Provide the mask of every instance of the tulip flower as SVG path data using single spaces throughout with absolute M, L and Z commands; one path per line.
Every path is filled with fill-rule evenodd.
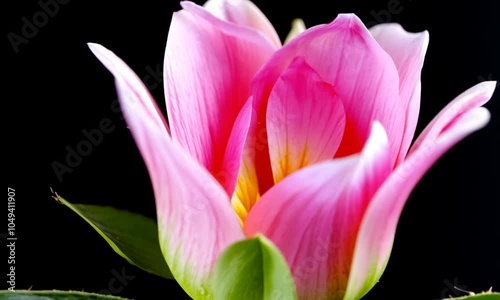
M 299 299 L 359 299 L 373 287 L 382 274 L 389 258 L 399 217 L 409 195 L 426 171 L 451 147 L 468 135 L 486 125 L 490 115 L 482 105 L 491 98 L 495 85 L 494 81 L 481 83 L 461 94 L 440 112 L 410 147 L 415 132 L 419 111 L 421 85 L 420 76 L 429 38 L 427 32 L 409 33 L 396 24 L 380 24 L 368 30 L 354 14 L 341 14 L 331 23 L 294 31 L 283 47 L 270 23 L 253 3 L 243 0 L 210 0 L 203 7 L 190 2 L 181 2 L 183 9 L 174 13 L 168 36 L 165 57 L 164 82 L 168 124 L 142 82 L 122 60 L 100 45 L 88 44 L 94 54 L 114 74 L 117 91 L 127 122 L 148 169 L 155 194 L 160 244 L 165 258 L 175 278 L 193 299 L 213 298 L 213 269 L 222 252 L 234 243 L 260 234 L 270 240 L 281 252 L 293 276 Z

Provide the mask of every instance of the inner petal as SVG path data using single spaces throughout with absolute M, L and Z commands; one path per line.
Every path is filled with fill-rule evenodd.
M 270 95 L 267 110 L 267 128 L 270 158 L 275 184 L 292 173 L 308 165 L 333 158 L 342 140 L 345 126 L 345 115 L 342 102 L 331 85 L 324 82 L 316 72 L 306 62 L 302 57 L 296 57 L 285 72 L 280 76 Z

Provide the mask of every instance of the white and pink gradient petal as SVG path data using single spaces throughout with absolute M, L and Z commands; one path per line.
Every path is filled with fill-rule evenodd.
M 265 36 L 277 49 L 281 47 L 281 42 L 275 29 L 271 23 L 258 7 L 252 2 L 248 0 L 209 0 L 203 5 L 207 10 L 215 16 L 223 20 L 250 28 L 255 30 Z
M 165 94 L 167 110 L 173 141 L 179 144 L 215 177 L 220 181 L 230 198 L 234 194 L 241 158 L 228 165 L 226 154 L 231 153 L 241 157 L 244 144 L 238 139 L 231 138 L 232 135 L 246 135 L 248 126 L 234 126 L 239 114 L 246 114 L 242 110 L 250 96 L 250 83 L 255 73 L 268 59 L 275 50 L 262 35 L 251 29 L 221 20 L 212 15 L 202 7 L 189 2 L 182 2 L 184 9 L 174 14 L 169 32 L 165 54 L 164 74 Z M 233 130 L 242 130 L 239 134 Z
M 412 33 L 405 31 L 401 25 L 393 23 L 381 24 L 370 28 L 370 32 L 379 44 L 392 58 L 395 64 L 399 74 L 399 86 L 400 98 L 406 114 L 406 119 L 404 123 L 404 130 L 403 137 L 396 165 L 403 161 L 407 153 L 414 136 L 415 131 L 419 114 L 421 86 L 420 82 L 421 72 L 429 41 L 429 33 L 425 31 L 417 33 Z
M 438 114 L 426 127 L 418 137 L 412 146 L 409 152 L 410 154 L 418 149 L 427 140 L 434 140 L 458 117 L 462 114 L 474 108 L 480 107 L 489 101 L 495 90 L 496 86 L 496 81 L 486 81 L 475 85 L 458 96 L 445 107 Z
M 374 286 L 382 274 L 388 261 L 392 248 L 398 221 L 403 208 L 411 192 L 423 176 L 444 153 L 467 136 L 485 126 L 490 118 L 489 110 L 480 106 L 488 101 L 492 95 L 495 87 L 495 82 L 485 82 L 475 86 L 460 95 L 438 114 L 422 133 L 406 158 L 394 171 L 376 193 L 365 214 L 357 239 L 345 300 L 352 300 L 359 299 Z
M 149 115 L 150 122 L 155 122 L 159 126 L 164 126 L 168 134 L 170 134 L 170 129 L 155 101 L 149 91 L 141 80 L 129 66 L 112 52 L 99 44 L 93 43 L 88 43 L 88 46 L 93 53 L 99 60 L 116 78 L 120 78 L 123 83 L 127 86 L 130 91 L 136 94 L 136 97 L 142 99 L 142 103 L 148 107 L 146 111 Z M 130 110 L 135 107 L 135 103 L 129 103 L 128 106 L 121 106 L 121 111 Z
M 178 145 L 173 142 L 157 111 L 152 98 L 147 96 L 147 89 L 141 85 L 131 85 L 129 70 L 123 62 L 110 51 L 99 45 L 91 44 L 90 47 L 94 53 L 115 76 L 117 92 L 127 122 L 148 169 L 154 192 L 156 203 L 160 246 L 174 277 L 188 294 L 194 298 L 201 299 L 210 292 L 211 284 L 210 279 L 216 260 L 224 249 L 231 244 L 244 238 L 242 229 L 225 191 L 213 176 Z

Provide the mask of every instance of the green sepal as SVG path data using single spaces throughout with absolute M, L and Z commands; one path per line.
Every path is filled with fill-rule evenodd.
M 124 298 L 114 296 L 91 293 L 82 292 L 78 291 L 63 291 L 53 290 L 51 291 L 47 290 L 43 291 L 21 290 L 9 291 L 11 290 L 4 290 L 0 292 L 0 299 L 3 300 L 127 300 Z
M 273 243 L 263 236 L 260 235 L 253 238 L 241 241 L 232 245 L 222 253 L 216 265 L 213 285 L 214 289 L 215 299 L 237 300 L 242 299 L 248 300 L 297 299 L 296 291 L 294 281 L 285 259 L 281 253 Z
M 159 243 L 157 226 L 154 220 L 141 215 L 107 206 L 90 205 L 82 204 L 72 204 L 63 198 L 56 194 L 54 197 L 58 202 L 66 206 L 85 220 L 90 225 L 102 236 L 115 252 L 124 258 L 130 263 L 150 273 L 169 279 L 173 279 L 173 276 L 162 254 Z

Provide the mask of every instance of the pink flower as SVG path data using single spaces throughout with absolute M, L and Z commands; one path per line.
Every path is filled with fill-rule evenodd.
M 382 274 L 390 255 L 398 219 L 407 198 L 422 176 L 444 152 L 466 136 L 487 124 L 490 115 L 482 105 L 492 96 L 495 82 L 487 82 L 476 85 L 453 100 L 427 127 L 410 148 L 418 117 L 420 98 L 420 74 L 428 42 L 428 33 L 408 33 L 396 24 L 382 24 L 368 30 L 355 15 L 340 15 L 330 24 L 316 26 L 299 34 L 283 47 L 271 24 L 251 2 L 242 0 L 209 0 L 203 8 L 190 2 L 181 3 L 184 9 L 173 14 L 165 55 L 165 95 L 170 128 L 143 84 L 124 62 L 102 46 L 90 44 L 92 51 L 115 76 L 117 89 L 126 119 L 148 168 L 155 193 L 161 247 L 172 273 L 189 295 L 196 299 L 209 298 L 212 290 L 210 280 L 217 258 L 230 244 L 261 232 L 280 249 L 292 272 L 300 299 L 358 299 L 371 289 Z

